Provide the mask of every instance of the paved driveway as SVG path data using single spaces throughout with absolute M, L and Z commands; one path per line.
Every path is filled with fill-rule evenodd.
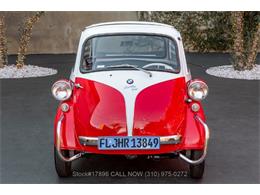
M 28 60 L 29 64 L 37 64 L 58 69 L 59 73 L 54 76 L 34 79 L 0 80 L 1 98 L 1 148 L 1 183 L 259 183 L 259 133 L 260 129 L 259 118 L 259 81 L 234 80 L 214 77 L 205 74 L 205 66 L 210 66 L 229 63 L 229 55 L 221 54 L 189 54 L 187 57 L 191 67 L 193 77 L 201 77 L 207 81 L 210 89 L 210 93 L 207 100 L 203 102 L 209 125 L 212 130 L 204 178 L 200 180 L 193 180 L 188 177 L 158 176 L 158 173 L 173 173 L 173 171 L 188 171 L 188 166 L 180 160 L 166 160 L 155 161 L 143 159 L 127 160 L 123 157 L 111 156 L 94 156 L 88 159 L 81 159 L 74 163 L 74 170 L 86 176 L 58 179 L 54 168 L 53 151 L 53 120 L 58 102 L 51 97 L 50 90 L 52 83 L 59 78 L 68 77 L 75 58 L 75 55 L 38 55 L 30 56 Z M 103 172 L 109 172 L 110 177 L 96 175 Z M 150 176 L 144 177 L 145 171 L 152 171 Z M 129 172 L 140 176 L 126 176 Z M 11 57 L 10 61 L 14 61 L 14 57 Z

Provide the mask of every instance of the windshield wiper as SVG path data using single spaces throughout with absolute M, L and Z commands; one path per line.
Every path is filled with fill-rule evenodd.
M 122 64 L 118 65 L 114 65 L 106 66 L 106 68 L 118 68 L 122 67 L 122 68 L 126 67 L 130 67 L 143 72 L 149 75 L 149 77 L 152 77 L 152 73 L 146 70 L 141 68 L 134 65 L 128 64 Z

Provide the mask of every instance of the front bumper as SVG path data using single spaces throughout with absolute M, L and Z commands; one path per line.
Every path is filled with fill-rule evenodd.
M 181 141 L 181 135 L 174 135 L 172 136 L 161 136 L 160 139 L 160 144 L 179 144 Z M 86 146 L 97 146 L 98 144 L 98 138 L 96 137 L 91 137 L 79 136 L 79 140 L 81 144 L 81 145 Z
M 207 153 L 207 149 L 209 137 L 209 129 L 207 125 L 203 121 L 200 117 L 196 115 L 195 118 L 203 127 L 205 136 L 203 152 L 202 156 L 198 159 L 196 160 L 192 160 L 180 153 L 179 152 L 179 157 L 185 161 L 190 164 L 199 164 L 204 161 L 205 158 Z M 61 129 L 62 122 L 64 118 L 64 115 L 61 115 L 61 116 L 57 123 L 56 132 L 56 146 L 58 153 L 59 157 L 63 160 L 67 162 L 70 162 L 75 160 L 83 156 L 86 152 L 81 152 L 71 157 L 67 158 L 62 155 L 60 146 L 61 144 Z M 181 141 L 181 135 L 174 135 L 172 136 L 164 136 L 160 137 L 160 144 L 179 144 Z M 97 146 L 98 138 L 96 137 L 91 137 L 79 136 L 79 140 L 82 146 Z

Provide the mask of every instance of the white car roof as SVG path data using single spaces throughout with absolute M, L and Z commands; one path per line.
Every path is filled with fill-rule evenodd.
M 179 38 L 180 37 L 180 33 L 172 26 L 166 24 L 151 22 L 128 21 L 127 21 L 121 21 L 117 22 L 112 22 L 100 23 L 88 26 L 85 29 L 82 33 L 82 38 L 85 39 L 92 36 L 105 34 L 122 33 L 142 33 L 157 34 L 169 36 L 175 39 Z
M 127 21 L 121 21 L 119 22 L 112 22 L 102 23 L 91 25 L 86 27 L 82 33 L 81 36 L 78 49 L 77 54 L 74 71 L 71 77 L 71 79 L 75 78 L 75 75 L 85 75 L 80 72 L 79 68 L 81 61 L 82 49 L 83 45 L 87 39 L 93 36 L 111 34 L 118 34 L 123 33 L 121 34 L 134 33 L 155 34 L 168 36 L 176 40 L 179 49 L 178 50 L 181 67 L 182 66 L 180 74 L 183 74 L 189 81 L 190 77 L 190 73 L 187 69 L 187 65 L 183 48 L 182 40 L 178 40 L 181 36 L 179 32 L 172 26 L 160 23 L 150 22 Z

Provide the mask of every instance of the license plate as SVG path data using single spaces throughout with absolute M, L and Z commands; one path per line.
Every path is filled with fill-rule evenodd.
M 99 137 L 98 140 L 98 149 L 101 150 L 153 150 L 160 149 L 160 141 L 159 137 L 150 137 L 152 136 L 146 137 L 129 137 L 124 137 L 120 136 L 122 137 Z

